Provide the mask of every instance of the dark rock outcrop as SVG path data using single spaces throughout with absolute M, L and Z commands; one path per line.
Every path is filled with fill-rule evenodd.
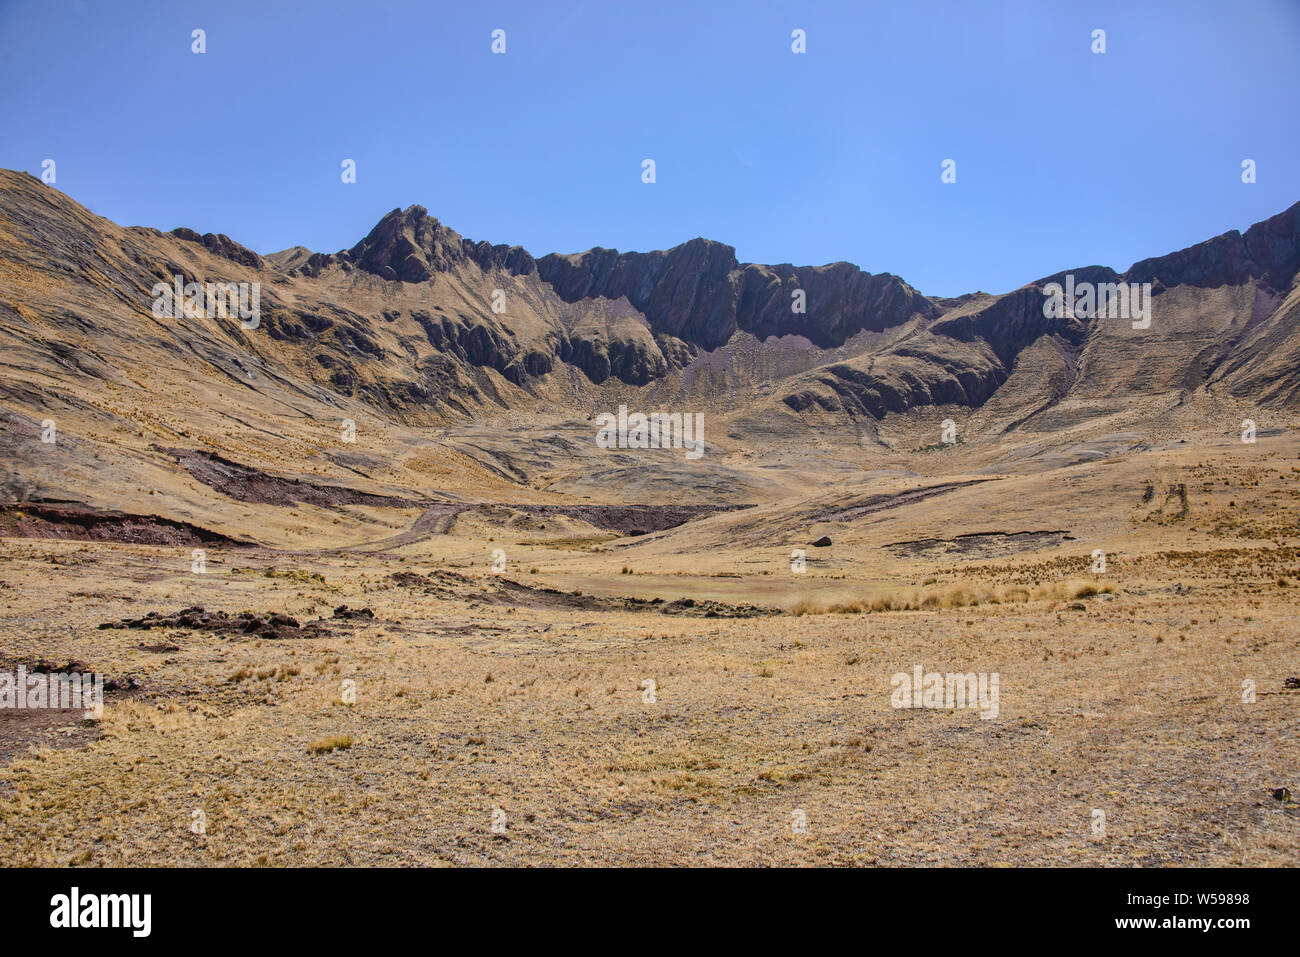
M 1050 282 L 1064 283 L 1065 272 L 997 298 L 992 304 L 978 311 L 937 321 L 930 328 L 930 332 L 964 342 L 985 341 L 1008 371 L 1019 352 L 1043 335 L 1060 335 L 1072 343 L 1081 342 L 1089 330 L 1086 321 L 1075 318 L 1050 318 L 1045 315 L 1042 286 Z M 1118 281 L 1121 277 L 1105 267 L 1086 267 L 1071 271 L 1077 282 L 1105 283 Z
M 1217 287 L 1225 285 L 1240 285 L 1251 279 L 1258 279 L 1263 287 L 1273 292 L 1286 292 L 1300 267 L 1300 202 L 1286 210 L 1249 228 L 1244 235 L 1235 230 L 1179 251 L 1135 263 L 1123 277 L 1127 282 L 1152 282 L 1167 287 L 1185 284 L 1200 287 Z
M 740 329 L 761 338 L 800 334 L 822 348 L 837 346 L 860 330 L 883 330 L 918 315 L 931 319 L 940 313 L 936 306 L 901 280 L 889 274 L 871 275 L 846 262 L 817 267 L 771 266 L 738 263 L 732 246 L 698 238 L 664 251 L 622 253 L 598 248 L 576 255 L 551 254 L 536 260 L 522 247 L 473 242 L 442 225 L 421 206 L 392 210 L 353 248 L 330 257 L 314 254 L 300 270 L 313 276 L 334 262 L 350 264 L 391 281 L 426 282 L 439 272 L 470 262 L 485 271 L 502 270 L 512 275 L 536 275 L 568 303 L 624 299 L 648 319 L 652 333 L 709 351 L 722 346 Z M 662 374 L 640 356 L 631 361 L 636 370 L 625 376 L 617 370 L 620 361 L 611 358 L 612 372 L 605 373 L 591 345 L 593 378 L 611 374 L 633 383 Z M 794 310 L 795 290 L 801 290 L 806 304 L 800 313 Z
M 934 318 L 940 311 L 917 291 L 890 274 L 871 275 L 846 262 L 817 267 L 771 266 L 738 263 L 732 246 L 697 238 L 666 251 L 622 253 L 598 248 L 574 255 L 551 254 L 537 261 L 538 275 L 569 303 L 598 296 L 611 299 L 623 297 L 646 315 L 653 331 L 710 350 L 721 346 L 739 329 L 761 338 L 800 334 L 822 348 L 837 346 L 861 330 L 881 330 L 900 324 L 915 315 Z M 804 292 L 804 312 L 794 312 L 796 290 Z
M 263 259 L 256 253 L 237 243 L 224 234 L 209 233 L 201 235 L 191 229 L 184 227 L 173 229 L 170 234 L 180 239 L 200 244 L 209 250 L 212 254 L 252 268 L 262 268 Z
M 332 258 L 353 264 L 384 279 L 415 283 L 428 281 L 436 272 L 449 270 L 462 262 L 474 262 L 481 270 L 502 269 L 516 276 L 535 272 L 535 262 L 527 251 L 517 246 L 497 245 L 465 239 L 430 216 L 424 207 L 416 205 L 403 210 L 395 209 L 384 216 L 365 238 L 351 249 Z M 309 262 L 307 266 L 319 269 L 320 265 Z

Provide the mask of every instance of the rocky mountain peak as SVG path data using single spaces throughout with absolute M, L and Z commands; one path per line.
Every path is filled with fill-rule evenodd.
M 367 236 L 347 252 L 348 259 L 356 266 L 386 279 L 415 283 L 428 281 L 435 272 L 449 268 L 464 257 L 461 235 L 444 227 L 421 206 L 413 205 L 404 210 L 394 208 L 380 220 Z

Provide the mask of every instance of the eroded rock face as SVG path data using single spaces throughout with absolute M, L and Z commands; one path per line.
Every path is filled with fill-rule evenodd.
M 346 253 L 348 260 L 365 270 L 386 279 L 413 283 L 424 282 L 432 278 L 434 271 L 446 269 L 463 257 L 460 236 L 444 228 L 420 206 L 413 206 L 404 211 L 395 209 L 381 219 L 366 237 Z
M 998 298 L 983 309 L 967 314 L 939 320 L 930 327 L 931 333 L 966 342 L 982 341 L 987 343 L 1005 368 L 1009 370 L 1017 355 L 1027 346 L 1044 335 L 1060 335 L 1074 344 L 1087 336 L 1088 326 L 1085 321 L 1075 318 L 1050 318 L 1044 315 L 1045 296 L 1042 290 L 1043 285 L 1054 282 L 1063 283 L 1066 274 L 1062 273 Z M 1096 284 L 1117 281 L 1122 278 L 1106 267 L 1087 267 L 1071 271 L 1076 283 L 1089 282 Z
M 235 242 L 225 235 L 209 233 L 202 235 L 191 229 L 183 227 L 172 230 L 170 234 L 180 239 L 201 244 L 215 255 L 252 268 L 262 268 L 263 260 L 258 254 Z
M 536 271 L 536 265 L 532 256 L 521 246 L 493 245 L 485 241 L 474 243 L 469 240 L 462 240 L 462 247 L 467 257 L 473 261 L 483 270 L 500 269 L 514 275 L 530 274 Z
M 745 265 L 743 270 L 739 311 L 739 327 L 761 339 L 771 336 L 802 335 L 820 348 L 837 347 L 862 330 L 880 331 L 903 323 L 915 316 L 934 319 L 941 311 L 929 300 L 894 275 L 866 273 L 850 263 L 841 262 L 819 267 Z M 792 308 L 795 290 L 804 291 L 807 310 L 805 314 L 794 314 Z
M 1252 279 L 1258 279 L 1263 287 L 1273 292 L 1286 291 L 1300 266 L 1300 202 L 1284 211 L 1249 228 L 1244 235 L 1235 230 L 1171 254 L 1143 260 L 1133 265 L 1123 278 L 1130 282 L 1154 282 L 1166 288 L 1184 284 L 1200 287 L 1216 288 L 1225 285 L 1240 285 Z
M 595 249 L 575 256 L 550 255 L 538 261 L 539 274 L 565 301 L 573 302 L 594 297 L 613 299 L 625 297 L 632 306 L 644 313 L 654 334 L 664 333 L 711 350 L 723 345 L 737 329 L 738 267 L 732 247 L 698 238 L 667 251 L 619 254 L 616 250 Z
M 443 315 L 435 316 L 424 310 L 416 310 L 410 315 L 424 330 L 430 344 L 441 352 L 453 355 L 473 365 L 491 367 L 503 373 L 514 365 L 517 354 L 514 344 L 496 330 L 463 313 L 454 317 Z
M 1022 351 L 1045 336 L 1057 340 L 1067 349 L 1077 348 L 1089 336 L 1090 322 L 1072 317 L 1053 318 L 1045 315 L 1043 284 L 1065 281 L 1062 273 L 1005 295 L 992 298 L 981 308 L 936 320 L 923 332 L 911 336 L 874 354 L 827 366 L 795 381 L 783 402 L 797 413 L 815 409 L 876 418 L 920 406 L 939 405 L 982 406 L 1010 376 Z M 1122 278 L 1106 267 L 1087 267 L 1071 271 L 1077 282 L 1113 282 Z
M 331 261 L 346 262 L 386 279 L 413 283 L 426 282 L 438 272 L 446 271 L 466 262 L 472 262 L 484 271 L 500 269 L 515 275 L 532 274 L 536 267 L 532 256 L 521 247 L 477 242 L 464 238 L 429 215 L 424 207 L 416 205 L 403 210 L 395 209 L 382 218 L 365 238 L 351 249 L 309 266 L 318 270 Z
M 794 390 L 783 397 L 784 403 L 797 413 L 815 409 L 880 419 L 890 412 L 900 413 L 917 406 L 950 405 L 979 406 L 1003 383 L 1009 373 L 984 344 L 974 347 L 932 336 L 893 352 L 832 364 L 793 381 Z
M 569 303 L 592 297 L 617 298 L 623 296 L 646 315 L 653 331 L 711 351 L 726 343 L 738 329 L 762 338 L 799 334 L 822 348 L 836 347 L 861 330 L 882 330 L 902 323 L 916 315 L 932 318 L 939 314 L 939 308 L 895 276 L 868 274 L 845 262 L 818 267 L 770 266 L 738 263 L 732 246 L 697 238 L 667 251 L 619 254 L 616 250 L 595 249 L 576 255 L 551 254 L 537 261 L 538 275 Z M 794 311 L 796 290 L 803 291 L 805 312 Z

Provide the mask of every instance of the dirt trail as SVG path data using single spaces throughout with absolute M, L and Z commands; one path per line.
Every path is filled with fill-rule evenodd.
M 365 549 L 394 547 L 421 541 L 433 536 L 449 534 L 455 519 L 461 514 L 481 509 L 508 509 L 536 516 L 561 516 L 582 520 L 594 526 L 633 536 L 674 528 L 690 521 L 716 513 L 751 506 L 717 505 L 598 505 L 463 503 L 440 503 L 429 506 L 406 532 L 365 545 Z

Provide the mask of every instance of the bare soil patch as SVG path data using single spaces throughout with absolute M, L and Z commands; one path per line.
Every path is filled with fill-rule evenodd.
M 101 734 L 98 721 L 87 718 L 84 708 L 7 708 L 0 708 L 0 767 L 6 766 L 30 749 L 42 747 L 56 749 L 84 746 L 98 739 Z M 96 671 L 85 662 L 75 659 L 58 662 L 41 658 L 35 660 L 0 663 L 0 670 L 17 676 L 19 666 L 25 668 L 26 676 L 39 676 L 46 678 L 52 674 L 92 674 Z M 141 688 L 139 680 L 133 675 L 103 677 L 104 704 L 135 696 Z
M 1046 530 L 1042 531 L 985 532 L 960 535 L 950 539 L 921 539 L 891 543 L 883 546 L 899 557 L 938 560 L 954 557 L 967 558 L 989 558 L 1058 545 L 1073 539 L 1071 534 L 1064 530 Z

